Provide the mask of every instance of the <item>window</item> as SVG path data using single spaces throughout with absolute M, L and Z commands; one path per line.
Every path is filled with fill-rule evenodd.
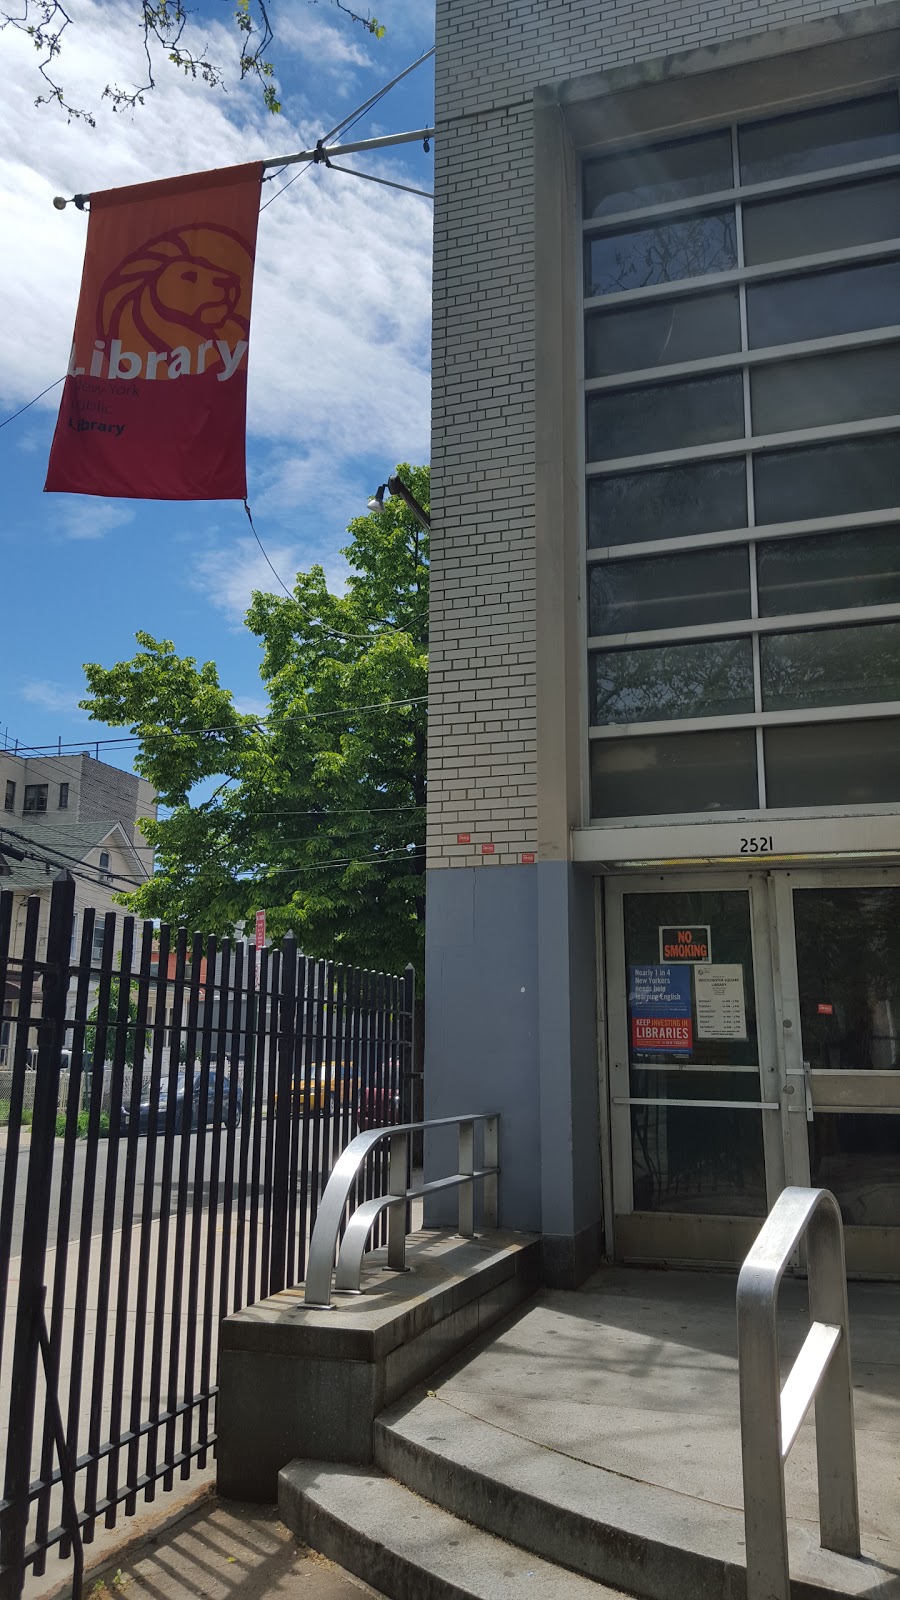
M 589 543 L 593 548 L 746 527 L 747 520 L 746 467 L 743 458 L 684 465 L 590 479 L 588 487 Z
M 584 216 L 594 218 L 671 202 L 698 195 L 731 189 L 733 182 L 733 162 L 729 130 L 718 130 L 713 133 L 660 143 L 600 158 L 586 164 L 584 175 Z
M 734 374 L 616 390 L 589 396 L 587 408 L 587 459 L 597 461 L 660 451 L 741 437 L 744 430 L 744 409 L 741 374 Z
M 756 743 L 753 730 L 707 731 L 593 740 L 591 744 L 592 816 L 597 818 L 693 812 L 708 813 L 757 805 Z
M 743 228 L 746 265 L 752 266 L 849 248 L 900 237 L 900 179 L 892 178 L 838 189 L 818 189 L 804 194 L 748 205 L 744 209 Z
M 61 783 L 59 786 L 59 796 L 58 803 L 59 809 L 67 809 L 69 800 L 69 783 Z
M 900 700 L 900 623 L 894 622 L 823 630 L 763 635 L 760 642 L 763 708 L 779 710 L 833 705 L 872 704 L 886 700 Z
M 900 799 L 900 721 L 894 718 L 856 722 L 818 723 L 767 728 L 764 732 L 768 801 L 770 806 L 812 806 L 886 803 Z
M 655 222 L 646 227 L 602 234 L 589 240 L 586 247 L 586 296 L 599 296 L 726 271 L 737 266 L 735 214 L 732 208 L 724 210 Z
M 591 659 L 591 719 L 594 724 L 649 722 L 706 716 L 722 716 L 754 711 L 752 650 L 750 639 L 725 639 L 596 653 Z
M 670 628 L 749 618 L 751 613 L 749 560 L 746 546 L 731 546 L 697 554 L 647 557 L 635 560 L 602 562 L 591 566 L 589 577 L 590 634 L 597 635 Z
M 583 175 L 585 429 L 591 816 L 602 819 L 783 806 L 850 806 L 900 800 L 900 170 L 900 108 L 898 88 L 889 91 L 614 151 L 585 161 Z
M 7 813 L 12 813 L 15 809 L 16 783 L 11 780 L 6 780 L 4 808 Z
M 586 319 L 585 361 L 587 379 L 652 368 L 739 351 L 741 346 L 739 292 L 734 288 L 700 296 L 686 295 L 644 306 L 589 313 Z
M 900 153 L 900 108 L 896 92 L 843 105 L 823 107 L 745 125 L 738 132 L 742 184 L 755 184 L 880 158 Z
M 24 814 L 32 814 L 43 813 L 47 812 L 48 790 L 48 784 L 34 784 L 24 786 Z
M 750 348 L 757 348 L 851 333 L 896 324 L 900 318 L 900 260 L 799 275 L 748 285 L 746 292 Z
M 900 351 L 896 345 L 768 364 L 750 372 L 753 433 L 768 434 L 900 414 Z
M 110 874 L 110 855 L 108 851 L 102 850 L 99 856 L 99 866 L 102 873 Z
M 805 519 L 900 507 L 900 437 L 893 435 L 776 451 L 759 456 L 754 463 L 756 514 L 758 523 L 792 522 Z
M 767 541 L 757 549 L 759 608 L 762 617 L 892 603 L 900 605 L 900 525 L 882 528 L 849 530 L 799 539 Z
M 103 955 L 104 939 L 104 922 L 101 920 L 95 923 L 92 940 L 91 964 L 96 965 L 100 963 Z

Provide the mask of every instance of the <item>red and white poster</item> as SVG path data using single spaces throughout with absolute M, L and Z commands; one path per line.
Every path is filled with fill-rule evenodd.
M 255 915 L 255 949 L 260 950 L 264 947 L 266 939 L 266 914 L 265 910 L 258 910 Z
M 260 162 L 93 194 L 75 333 L 45 485 L 45 491 L 160 500 L 242 499 L 246 497 L 245 428 L 250 313 L 262 169 Z

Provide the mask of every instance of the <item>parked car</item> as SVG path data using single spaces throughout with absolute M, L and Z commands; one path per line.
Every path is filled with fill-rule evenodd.
M 350 1066 L 332 1062 L 328 1072 L 324 1064 L 309 1070 L 309 1079 L 292 1080 L 291 1089 L 292 1106 L 302 1114 L 305 1110 L 308 1098 L 311 1109 L 326 1110 L 333 1115 L 341 1111 L 349 1099 L 355 1103 L 357 1124 L 360 1131 L 399 1122 L 400 1097 L 398 1091 L 389 1094 L 381 1083 L 375 1082 L 367 1084 L 354 1075 Z M 278 1103 L 277 1089 L 274 1095 L 274 1105 Z
M 201 1073 L 197 1068 L 192 1074 L 179 1072 L 175 1094 L 174 1127 L 179 1133 L 186 1124 L 193 1129 L 200 1127 Z M 147 1133 L 152 1124 L 158 1132 L 165 1129 L 169 1107 L 168 1084 L 162 1081 L 156 1101 L 151 1103 L 149 1095 L 141 1099 L 136 1120 L 139 1133 Z M 234 1085 L 226 1072 L 222 1077 L 221 1118 L 223 1125 L 227 1125 L 233 1108 L 235 1126 L 240 1123 L 242 1112 L 242 1093 L 240 1085 L 235 1079 Z M 209 1070 L 205 1124 L 211 1126 L 215 1110 L 217 1082 L 216 1068 Z M 130 1106 L 123 1103 L 120 1116 L 120 1126 L 123 1133 L 128 1131 L 131 1125 Z

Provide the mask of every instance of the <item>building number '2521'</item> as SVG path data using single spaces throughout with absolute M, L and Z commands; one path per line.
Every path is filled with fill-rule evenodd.
M 740 838 L 740 854 L 773 853 L 773 841 L 772 836 L 753 836 Z

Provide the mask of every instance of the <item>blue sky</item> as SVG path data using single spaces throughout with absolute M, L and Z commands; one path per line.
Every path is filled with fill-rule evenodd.
M 428 460 L 431 209 L 429 201 L 320 169 L 301 177 L 260 216 L 247 413 L 249 498 L 257 529 L 277 570 L 290 585 L 294 572 L 319 560 L 339 588 L 346 524 L 399 460 Z M 231 78 L 225 91 L 191 83 L 160 61 L 156 89 L 132 115 L 99 105 L 95 130 L 33 100 L 41 88 L 32 44 L 9 28 L 0 37 L 0 213 L 4 217 L 6 312 L 0 332 L 0 420 L 29 400 L 67 367 L 87 221 L 73 206 L 57 213 L 51 198 L 304 149 L 434 42 L 431 0 L 378 0 L 373 9 L 388 31 L 378 42 L 324 0 L 285 0 L 271 9 L 277 38 L 273 53 L 285 111 L 276 118 L 263 111 L 258 91 Z M 85 660 L 110 665 L 133 654 L 136 629 L 174 640 L 178 652 L 214 660 L 242 710 L 263 708 L 257 648 L 240 622 L 253 588 L 275 588 L 239 503 L 178 504 L 42 494 L 59 395 L 58 389 L 0 432 L 0 638 L 0 732 L 31 746 L 73 741 L 85 747 L 110 731 L 78 710 Z M 141 50 L 137 0 L 74 0 L 59 75 L 72 102 L 97 104 L 104 84 L 139 82 Z M 432 62 L 414 72 L 353 130 L 353 139 L 430 125 L 433 119 Z M 362 169 L 431 190 L 434 158 L 416 145 L 353 160 Z M 209 6 L 195 35 L 226 63 L 236 54 L 224 7 Z M 264 185 L 264 201 L 280 183 Z

